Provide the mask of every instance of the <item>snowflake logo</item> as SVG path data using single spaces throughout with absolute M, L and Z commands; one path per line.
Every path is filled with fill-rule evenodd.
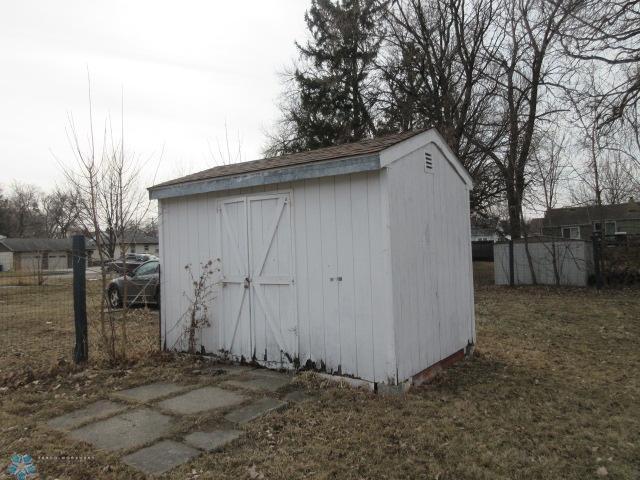
M 16 454 L 11 456 L 11 462 L 7 469 L 7 473 L 14 476 L 17 480 L 27 480 L 33 477 L 37 472 L 36 467 L 31 456 L 26 454 L 22 455 Z

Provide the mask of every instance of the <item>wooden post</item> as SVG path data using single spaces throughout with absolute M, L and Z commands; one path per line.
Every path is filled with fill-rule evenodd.
M 510 286 L 514 286 L 515 282 L 514 267 L 514 244 L 513 239 L 509 239 L 509 284 Z
M 603 281 L 601 268 L 601 250 L 600 252 L 601 245 L 600 236 L 597 231 L 592 236 L 593 254 L 594 268 L 596 287 L 599 291 L 603 286 Z
M 87 362 L 88 358 L 88 335 L 86 305 L 86 261 L 85 238 L 83 235 L 73 235 L 72 240 L 73 272 L 73 291 L 74 303 L 75 335 L 74 362 L 77 363 Z

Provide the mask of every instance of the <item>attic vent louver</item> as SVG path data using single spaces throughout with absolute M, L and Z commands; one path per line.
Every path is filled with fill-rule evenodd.
M 428 172 L 432 170 L 433 166 L 433 162 L 432 157 L 430 153 L 425 151 L 425 160 L 424 167 L 426 172 Z

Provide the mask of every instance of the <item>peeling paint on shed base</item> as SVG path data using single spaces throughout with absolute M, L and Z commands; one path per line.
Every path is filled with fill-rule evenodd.
M 363 388 L 377 393 L 381 395 L 400 395 L 409 391 L 412 386 L 418 386 L 429 383 L 435 379 L 438 374 L 456 363 L 472 356 L 475 345 L 469 344 L 466 349 L 461 349 L 449 356 L 425 369 L 403 382 L 396 384 L 376 382 L 377 383 L 355 378 L 329 374 L 330 373 L 316 373 L 322 378 L 337 383 L 343 383 L 348 385 L 353 388 Z
M 465 358 L 465 349 L 461 349 L 456 352 L 424 370 L 415 375 L 411 379 L 411 385 L 418 386 L 433 381 L 434 378 L 445 369 L 462 360 Z M 473 346 L 468 346 L 466 350 L 469 352 L 473 352 Z
M 379 394 L 384 395 L 400 395 L 409 391 L 411 387 L 423 385 L 432 381 L 445 369 L 471 355 L 473 351 L 473 345 L 469 344 L 466 349 L 461 349 L 449 356 L 414 375 L 409 379 L 396 385 L 391 384 L 377 383 L 374 390 Z

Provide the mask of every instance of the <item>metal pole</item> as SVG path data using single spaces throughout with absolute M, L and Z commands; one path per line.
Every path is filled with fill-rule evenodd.
M 514 246 L 513 239 L 509 239 L 509 284 L 510 286 L 514 286 L 515 282 L 514 269 Z
M 73 272 L 73 291 L 74 303 L 75 335 L 74 362 L 77 363 L 87 362 L 88 358 L 88 335 L 86 305 L 86 261 L 85 238 L 83 235 L 74 235 L 72 238 Z

